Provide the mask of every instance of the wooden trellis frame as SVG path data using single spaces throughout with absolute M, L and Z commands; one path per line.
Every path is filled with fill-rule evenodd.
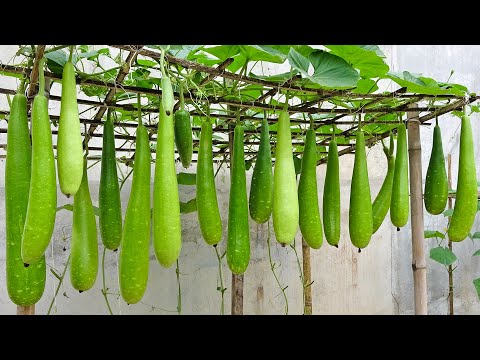
M 316 96 L 317 99 L 286 107 L 290 114 L 336 114 L 331 118 L 313 120 L 315 130 L 324 125 L 351 125 L 339 135 L 352 138 L 357 127 L 356 114 L 374 114 L 373 118 L 367 121 L 363 120 L 361 124 L 396 124 L 375 119 L 382 115 L 392 113 L 408 113 L 410 165 L 411 207 L 414 275 L 415 281 L 415 313 L 426 314 L 426 279 L 423 231 L 423 213 L 421 181 L 421 166 L 419 134 L 419 126 L 436 117 L 461 108 L 465 105 L 478 100 L 480 96 L 432 95 L 405 93 L 405 87 L 389 93 L 358 94 L 347 90 L 329 90 L 304 88 L 291 84 L 298 76 L 281 83 L 264 80 L 230 72 L 225 69 L 232 63 L 233 59 L 227 59 L 215 67 L 211 67 L 165 54 L 165 61 L 206 74 L 200 83 L 201 87 L 217 77 L 234 80 L 243 83 L 260 85 L 269 89 L 255 100 L 242 102 L 222 97 L 211 96 L 200 100 L 213 104 L 220 104 L 239 109 L 241 120 L 256 120 L 260 123 L 261 117 L 245 115 L 246 109 L 282 110 L 277 106 L 262 102 L 282 91 L 293 90 Z M 96 101 L 79 99 L 78 103 L 98 108 L 92 119 L 81 117 L 80 122 L 89 126 L 84 138 L 85 147 L 91 138 L 103 136 L 95 131 L 102 122 L 106 109 L 111 107 L 126 110 L 136 111 L 135 107 L 129 104 L 117 104 L 114 99 L 115 92 L 125 91 L 147 95 L 162 96 L 161 90 L 124 85 L 122 83 L 130 71 L 132 62 L 140 55 L 154 59 L 160 59 L 161 53 L 143 48 L 143 45 L 109 45 L 111 47 L 127 51 L 128 55 L 114 82 L 105 82 L 77 77 L 76 81 L 78 85 L 89 85 L 107 88 L 108 92 L 104 101 Z M 214 158 L 220 156 L 230 159 L 232 122 L 238 115 L 233 112 L 215 113 L 213 110 L 209 117 L 227 120 L 224 124 L 214 127 L 213 132 L 225 135 L 225 140 L 213 140 L 213 145 L 227 145 L 214 153 Z M 43 57 L 46 46 L 41 44 L 37 48 L 32 68 L 28 69 L 20 66 L 0 65 L 0 70 L 16 74 L 22 73 L 30 78 L 27 97 L 30 104 L 37 90 L 39 59 Z M 232 312 L 239 314 L 243 313 L 243 276 L 232 278 Z M 323 102 L 336 97 L 351 100 L 370 100 L 358 108 L 326 108 L 319 105 Z M 390 134 L 390 129 L 385 132 L 366 137 L 366 146 L 371 146 Z M 429 99 L 443 99 L 451 102 L 443 106 L 419 106 L 420 102 Z M 385 99 L 395 99 L 402 103 L 397 106 L 387 107 L 373 107 Z M 355 144 L 338 144 L 344 148 L 339 151 L 339 156 L 355 152 Z M 311 121 L 292 115 L 291 125 L 307 126 Z M 316 133 L 322 139 L 316 142 L 320 146 L 328 146 L 331 134 Z M 294 145 L 303 145 L 303 132 L 299 134 L 291 133 Z M 136 128 L 137 122 L 115 122 L 115 126 L 126 128 Z M 310 261 L 304 261 L 306 282 L 310 283 Z M 45 71 L 45 78 L 60 82 L 61 77 L 53 73 Z M 12 95 L 16 93 L 16 89 L 0 88 L 0 94 Z M 135 141 L 135 136 L 116 134 L 117 139 Z M 19 307 L 18 313 L 34 313 L 34 306 L 27 309 Z M 120 152 L 134 152 L 134 149 L 122 146 L 116 149 Z M 309 247 L 302 246 L 304 258 L 309 260 Z M 143 108 L 143 112 L 158 113 L 158 108 Z M 259 141 L 246 141 L 244 146 L 257 146 Z M 193 99 L 194 93 L 183 93 L 186 101 Z M 254 130 L 245 130 L 245 136 L 259 132 L 259 127 Z M 156 124 L 147 125 L 153 135 L 156 129 Z M 61 101 L 61 96 L 49 96 L 51 101 Z M 192 116 L 206 116 L 198 111 L 191 111 Z M 278 120 L 270 115 L 267 120 L 272 124 Z M 246 156 L 254 156 L 256 152 L 246 150 Z M 101 147 L 88 147 L 92 151 L 101 151 Z M 326 156 L 319 159 L 318 164 L 326 163 Z M 9 111 L 0 109 L 0 114 L 7 115 Z M 7 128 L 0 128 L 0 133 L 5 133 Z M 311 312 L 311 297 L 307 304 Z M 58 119 L 58 115 L 51 115 L 52 120 Z M 174 96 L 178 99 L 180 95 L 175 91 Z M 0 148 L 5 148 L 7 144 L 0 144 Z M 151 135 L 151 141 L 155 142 L 156 138 Z M 99 156 L 89 155 L 93 160 Z M 177 100 L 175 110 L 180 105 Z M 354 117 L 347 121 L 345 117 Z M 52 134 L 56 134 L 57 130 L 52 130 Z M 200 130 L 198 126 L 192 130 Z M 271 131 L 272 136 L 277 132 Z

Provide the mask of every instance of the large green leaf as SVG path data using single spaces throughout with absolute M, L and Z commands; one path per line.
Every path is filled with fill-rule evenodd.
M 213 55 L 222 61 L 226 60 L 228 58 L 232 58 L 239 54 L 240 54 L 240 47 L 237 45 L 222 45 L 218 46 L 210 47 L 206 47 L 202 50 L 208 53 Z
M 243 56 L 250 61 L 264 61 L 276 63 L 283 63 L 287 57 L 283 53 L 273 48 L 267 46 L 249 45 L 240 45 L 240 50 Z
M 441 83 L 441 85 L 431 78 L 421 76 L 417 74 L 412 74 L 407 71 L 401 72 L 387 72 L 386 77 L 394 81 L 402 87 L 407 87 L 407 92 L 416 93 L 430 95 L 437 95 L 450 94 L 462 96 L 464 95 L 464 91 L 463 91 L 457 86 L 452 86 L 456 84 Z
M 45 54 L 45 58 L 47 59 L 47 66 L 49 70 L 53 73 L 57 75 L 62 75 L 63 70 L 63 66 L 64 66 L 68 59 L 67 53 L 65 51 L 61 50 L 55 50 L 57 51 L 50 52 Z
M 358 80 L 359 82 L 360 77 L 357 71 L 344 60 L 337 56 L 321 50 L 317 50 L 309 55 L 309 59 L 313 66 L 314 70 L 313 75 L 309 77 L 310 80 L 324 87 L 339 89 L 350 88 L 356 87 Z
M 432 248 L 430 251 L 430 258 L 446 266 L 453 264 L 457 259 L 456 255 L 449 249 L 445 247 L 435 247 L 437 248 Z
M 344 60 L 337 56 L 333 55 L 321 50 L 319 50 L 310 54 L 309 59 L 314 68 L 314 74 L 309 78 L 313 81 L 323 86 L 335 88 L 344 88 L 355 87 L 360 78 L 359 74 Z
M 307 45 L 272 45 L 271 48 L 276 50 L 284 54 L 284 55 L 288 55 L 291 49 L 293 49 L 297 52 L 306 57 L 308 57 L 313 51 L 317 50 Z
M 373 78 L 381 77 L 389 71 L 389 66 L 384 62 L 383 58 L 378 55 L 374 48 L 356 45 L 324 45 L 330 49 L 332 53 L 339 56 L 345 60 L 355 68 L 359 70 L 362 77 Z
M 369 94 L 374 92 L 379 89 L 375 81 L 370 79 L 360 79 L 357 84 L 356 88 L 352 90 L 353 93 L 362 94 Z
M 288 60 L 291 67 L 301 73 L 303 77 L 308 78 L 309 78 L 308 69 L 309 69 L 310 63 L 309 59 L 304 56 L 295 50 L 296 49 L 291 48 L 288 54 Z

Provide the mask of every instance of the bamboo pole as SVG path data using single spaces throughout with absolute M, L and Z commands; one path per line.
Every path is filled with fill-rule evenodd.
M 313 311 L 312 296 L 311 282 L 312 283 L 311 277 L 310 248 L 302 237 L 302 255 L 303 265 L 304 285 L 303 283 L 304 289 L 304 315 L 312 315 Z
M 231 315 L 243 315 L 243 296 L 244 274 L 237 275 L 232 273 L 232 281 L 231 304 Z M 228 135 L 229 137 L 230 165 L 230 175 L 231 177 L 233 147 L 233 143 L 234 127 L 231 123 L 228 127 L 229 129 Z
M 35 315 L 35 304 L 28 306 L 17 306 L 17 315 Z
M 451 264 L 448 266 L 449 284 L 449 293 L 448 297 L 449 301 L 449 315 L 454 315 L 453 280 L 453 268 Z M 451 155 L 449 152 L 447 159 L 447 168 L 448 184 L 448 188 L 451 189 L 452 187 L 451 161 Z M 448 197 L 448 209 L 452 209 L 452 197 Z M 448 247 L 451 252 L 452 250 L 452 242 L 449 238 L 448 243 Z M 449 223 L 451 218 L 449 217 Z
M 410 183 L 411 224 L 412 238 L 412 264 L 414 284 L 414 302 L 416 315 L 427 315 L 427 294 L 426 267 L 424 233 L 423 207 L 422 184 L 421 144 L 420 137 L 420 123 L 418 113 L 409 112 L 408 115 L 408 143 L 409 161 Z M 416 105 L 411 106 L 416 108 Z

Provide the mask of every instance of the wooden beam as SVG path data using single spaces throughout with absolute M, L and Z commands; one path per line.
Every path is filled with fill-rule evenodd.
M 424 233 L 423 201 L 422 190 L 422 172 L 421 151 L 420 128 L 420 121 L 417 113 L 409 113 L 407 124 L 408 132 L 409 169 L 410 175 L 410 193 L 411 215 L 412 251 L 412 265 L 414 285 L 414 303 L 416 315 L 427 315 L 427 307 L 428 303 L 427 292 L 426 265 Z

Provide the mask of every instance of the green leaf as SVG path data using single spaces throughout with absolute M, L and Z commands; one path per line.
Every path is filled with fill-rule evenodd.
M 472 256 L 480 256 L 480 249 L 476 251 Z
M 179 172 L 181 173 L 177 174 L 177 178 L 178 184 L 183 185 L 196 185 L 196 173 L 191 173 Z
M 301 160 L 297 155 L 293 155 L 293 158 L 295 170 L 296 175 L 299 175 L 301 172 Z
M 360 78 L 358 72 L 343 59 L 337 56 L 321 50 L 310 53 L 309 59 L 314 68 L 314 74 L 308 79 L 324 87 L 340 89 L 345 88 L 355 88 Z
M 457 87 L 452 87 L 451 84 L 447 84 L 443 83 L 441 87 L 434 79 L 423 77 L 419 75 L 416 76 L 407 71 L 401 72 L 388 72 L 385 77 L 391 79 L 402 87 L 406 87 L 408 92 L 431 95 L 451 94 L 456 95 L 463 96 L 464 92 Z
M 196 198 L 194 198 L 185 203 L 180 201 L 180 213 L 189 213 L 197 211 Z
M 240 45 L 239 47 L 242 55 L 249 61 L 264 61 L 276 63 L 283 63 L 287 57 L 277 50 L 266 46 L 261 47 L 257 45 Z
M 453 212 L 453 209 L 448 209 L 446 210 L 442 213 L 445 217 L 447 217 L 452 216 Z
M 63 66 L 64 66 L 68 59 L 66 52 L 62 50 L 55 50 L 57 51 L 50 52 L 45 54 L 45 58 L 47 59 L 47 66 L 49 70 L 53 73 L 57 75 L 62 75 L 63 70 Z
M 371 78 L 383 77 L 389 70 L 389 66 L 384 61 L 382 57 L 377 54 L 377 50 L 371 46 L 347 45 L 325 45 L 325 47 L 329 48 L 333 54 L 340 56 L 355 68 L 359 70 L 362 77 Z
M 253 163 L 253 160 L 251 159 L 247 160 L 245 162 L 245 170 L 248 171 L 251 167 Z
M 57 207 L 56 211 L 58 212 L 59 211 L 63 209 L 70 210 L 68 211 L 73 211 L 73 204 L 67 203 L 69 204 L 62 205 L 64 206 Z M 95 216 L 99 216 L 100 212 L 99 208 L 95 206 L 93 206 L 93 208 Z
M 100 214 L 100 209 L 98 207 L 94 206 L 93 207 L 93 208 L 95 216 L 97 216 L 97 218 Z
M 288 55 L 291 49 L 293 49 L 305 57 L 308 57 L 315 49 L 307 45 L 271 45 L 270 47 L 284 54 L 284 55 Z
M 301 54 L 296 51 L 295 49 L 291 48 L 288 54 L 288 60 L 291 67 L 296 70 L 300 72 L 305 78 L 309 78 L 308 71 L 310 63 L 310 61 L 305 57 Z
M 58 207 L 57 208 L 56 210 L 57 212 L 63 209 L 71 211 L 73 211 L 73 204 L 69 203 L 62 206 Z
M 475 232 L 472 236 L 471 238 L 474 239 L 480 239 L 480 232 Z
M 253 73 L 249 73 L 249 77 L 250 76 L 254 78 L 265 80 L 276 82 L 282 82 L 282 83 L 294 77 L 298 72 L 297 70 L 295 70 L 288 72 L 274 75 L 268 76 L 257 75 Z
M 169 52 L 172 56 L 183 59 L 186 59 L 199 49 L 203 47 L 203 45 L 181 45 L 179 46 L 171 46 Z
M 440 238 L 444 239 L 445 237 L 446 236 L 442 233 L 438 231 L 429 230 L 425 230 L 424 233 L 424 238 Z
M 369 94 L 374 92 L 379 89 L 375 81 L 370 79 L 360 79 L 357 84 L 356 88 L 352 90 L 353 93 L 362 94 Z
M 435 247 L 437 248 L 432 248 L 430 251 L 430 258 L 435 261 L 446 266 L 453 264 L 457 259 L 456 255 L 450 250 L 448 248 L 444 247 Z
M 480 300 L 480 278 L 476 278 L 478 279 L 473 280 L 473 283 L 475 288 L 477 292 L 477 294 Z
M 205 48 L 202 50 L 213 55 L 222 61 L 226 60 L 228 58 L 232 58 L 240 54 L 240 47 L 237 45 L 219 45 L 221 46 L 217 46 Z
M 138 63 L 136 64 L 146 67 L 154 67 L 158 65 L 155 61 L 147 60 L 143 59 L 139 59 L 137 58 L 136 62 Z

